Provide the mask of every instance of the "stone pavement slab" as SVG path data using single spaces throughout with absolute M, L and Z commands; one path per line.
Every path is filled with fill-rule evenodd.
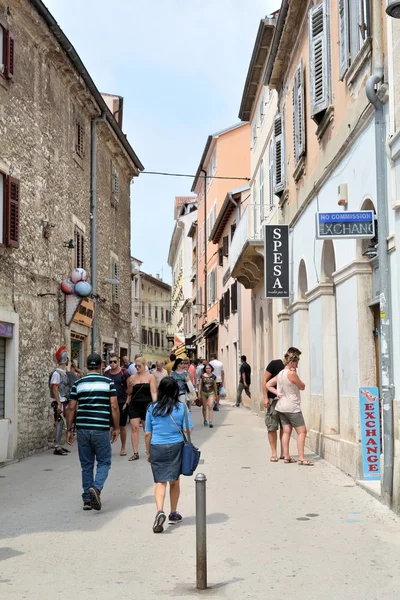
M 152 477 L 142 448 L 140 461 L 130 463 L 119 455 L 119 444 L 113 445 L 113 464 L 103 495 L 103 511 L 82 512 L 80 495 L 80 470 L 76 447 L 69 457 L 56 457 L 49 451 L 0 470 L 0 600 L 56 600 L 67 597 L 77 600 L 95 600 L 210 597 L 215 598 L 276 600 L 286 597 L 302 600 L 360 599 L 393 600 L 399 596 L 400 578 L 400 520 L 347 476 L 316 456 L 314 468 L 300 467 L 296 464 L 270 463 L 266 431 L 262 420 L 245 409 L 226 406 L 216 415 L 214 430 L 202 426 L 200 409 L 193 409 L 195 425 L 194 441 L 202 450 L 202 463 L 198 470 L 207 474 L 208 560 L 209 589 L 203 592 L 195 590 L 195 542 L 194 479 L 183 478 L 180 508 L 185 522 L 175 527 L 168 526 L 162 535 L 153 535 L 151 528 L 155 512 Z

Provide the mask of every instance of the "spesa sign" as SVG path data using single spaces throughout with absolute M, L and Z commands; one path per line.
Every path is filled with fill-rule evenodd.
M 380 480 L 381 475 L 380 470 L 381 439 L 380 432 L 379 392 L 377 387 L 363 387 L 359 389 L 359 395 L 361 422 L 362 455 L 363 475 L 363 480 Z

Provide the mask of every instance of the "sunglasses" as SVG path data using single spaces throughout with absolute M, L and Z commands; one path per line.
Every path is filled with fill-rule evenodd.
M 117 364 L 118 361 L 116 360 L 110 360 L 110 364 L 115 364 L 113 363 Z

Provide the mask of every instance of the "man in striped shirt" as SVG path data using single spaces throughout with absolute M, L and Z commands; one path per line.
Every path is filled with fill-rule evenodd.
M 73 444 L 73 431 L 72 427 L 76 412 L 76 425 L 79 457 L 82 469 L 83 505 L 83 510 L 101 510 L 101 501 L 100 496 L 111 466 L 111 444 L 117 440 L 119 435 L 119 410 L 116 391 L 113 381 L 101 374 L 101 356 L 94 353 L 88 356 L 87 361 L 88 374 L 77 381 L 72 388 L 67 418 L 67 440 L 69 445 Z M 97 469 L 94 475 L 95 458 L 97 462 Z M 110 425 L 111 419 L 113 424 L 110 437 Z

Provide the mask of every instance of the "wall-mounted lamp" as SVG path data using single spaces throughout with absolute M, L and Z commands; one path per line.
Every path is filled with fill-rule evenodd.
M 70 241 L 64 241 L 63 243 L 63 247 L 67 248 L 71 250 L 75 248 L 75 245 L 73 239 L 68 240 Z
M 391 2 L 388 5 L 386 9 L 386 13 L 391 17 L 396 19 L 400 19 L 400 1 L 398 0 L 397 1 Z
M 378 241 L 376 236 L 370 240 L 367 249 L 363 252 L 363 256 L 365 256 L 369 259 L 371 260 L 377 256 L 377 248 L 376 248 Z

